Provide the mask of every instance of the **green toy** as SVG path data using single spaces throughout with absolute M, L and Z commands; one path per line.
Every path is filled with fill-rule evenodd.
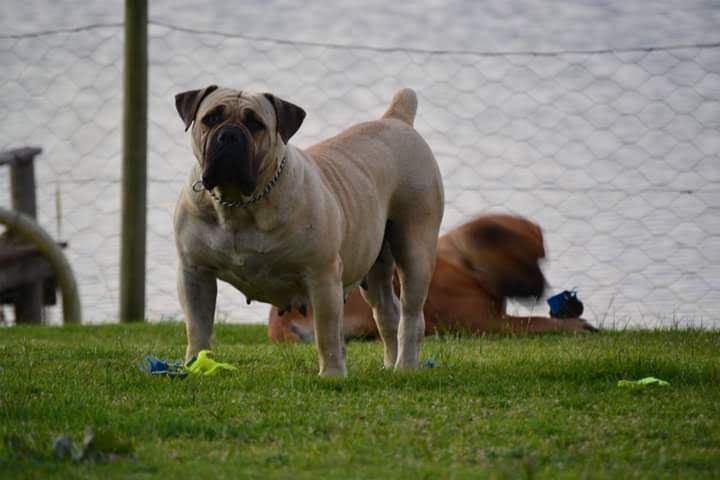
M 669 382 L 653 377 L 646 377 L 639 380 L 619 380 L 617 385 L 620 387 L 638 388 L 642 388 L 650 386 L 670 386 Z
M 230 364 L 215 361 L 212 357 L 213 353 L 209 350 L 202 350 L 185 365 L 184 370 L 190 374 L 211 376 L 216 374 L 220 370 L 229 370 L 233 371 L 238 369 L 236 367 Z

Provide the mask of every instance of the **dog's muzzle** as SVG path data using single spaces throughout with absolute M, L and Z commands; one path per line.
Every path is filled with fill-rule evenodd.
M 232 125 L 226 125 L 218 129 L 210 138 L 207 145 L 202 175 L 203 186 L 208 190 L 220 185 L 234 185 L 240 188 L 241 192 L 246 195 L 252 194 L 256 187 L 257 167 L 254 156 L 254 143 L 249 132 L 242 128 Z
M 504 278 L 499 286 L 500 292 L 503 296 L 513 298 L 533 298 L 537 299 L 543 295 L 547 283 L 541 269 L 536 265 L 529 265 L 521 268 Z

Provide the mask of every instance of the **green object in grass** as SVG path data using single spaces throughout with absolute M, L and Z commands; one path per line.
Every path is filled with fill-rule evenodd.
M 202 350 L 186 364 L 184 370 L 191 374 L 200 375 L 206 375 L 208 376 L 216 374 L 220 370 L 238 370 L 235 366 L 227 363 L 217 362 L 212 358 L 213 354 L 210 350 Z
M 646 377 L 639 380 L 618 380 L 618 387 L 643 388 L 649 386 L 668 386 L 671 384 L 669 382 L 653 377 Z

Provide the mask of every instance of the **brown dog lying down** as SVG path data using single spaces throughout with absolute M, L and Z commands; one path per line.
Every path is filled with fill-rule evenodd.
M 575 331 L 597 331 L 594 327 L 582 318 L 566 319 L 513 316 L 506 314 L 506 298 L 536 298 L 542 296 L 546 283 L 539 262 L 545 255 L 542 233 L 537 225 L 521 217 L 497 214 L 481 216 L 452 230 L 439 238 L 436 265 L 424 310 L 426 335 L 436 332 L 459 332 L 480 333 L 487 332 L 510 333 Z M 274 306 L 269 313 L 269 338 L 274 341 L 309 341 L 313 339 L 312 311 L 308 310 L 304 315 L 294 311 L 281 313 Z M 357 337 L 377 337 L 377 328 L 373 320 L 372 312 L 358 289 L 349 296 L 344 307 L 344 334 L 346 339 Z

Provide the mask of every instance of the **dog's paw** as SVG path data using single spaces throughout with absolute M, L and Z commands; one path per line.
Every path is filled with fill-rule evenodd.
M 417 370 L 420 364 L 418 360 L 413 358 L 411 359 L 404 359 L 399 357 L 396 362 L 394 367 L 396 371 L 410 371 Z
M 595 327 L 586 320 L 582 318 L 578 318 L 567 321 L 574 321 L 575 325 L 574 331 L 589 332 L 594 333 L 599 332 L 599 329 Z
M 586 321 L 585 329 L 586 331 L 594 333 L 600 332 L 600 329 L 587 322 Z
M 325 366 L 320 368 L 319 376 L 326 378 L 343 378 L 347 377 L 347 371 L 344 365 L 339 365 L 337 366 Z

